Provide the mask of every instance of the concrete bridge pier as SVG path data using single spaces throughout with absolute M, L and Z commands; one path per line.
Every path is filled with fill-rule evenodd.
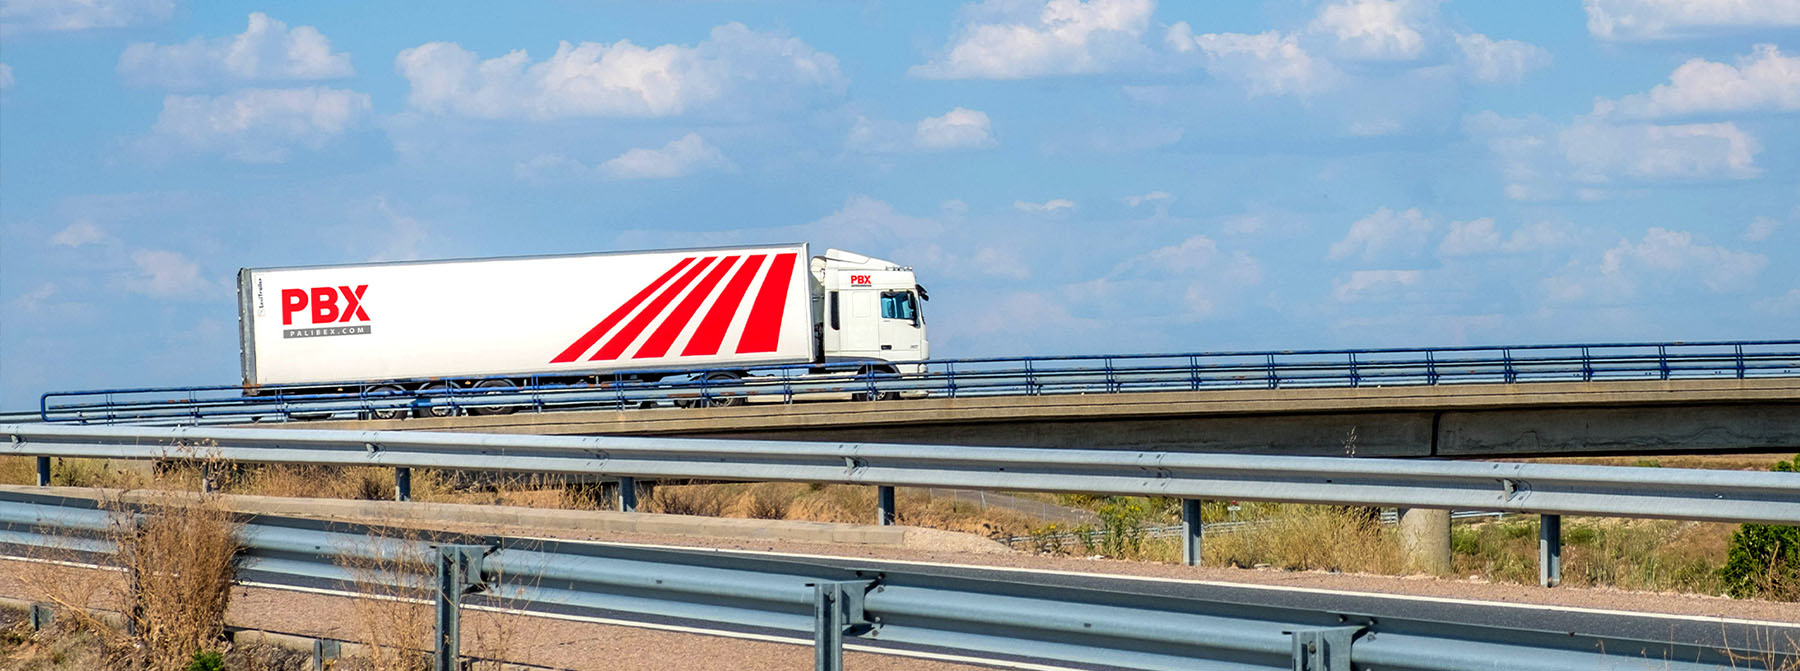
M 1451 568 L 1450 529 L 1450 511 L 1442 509 L 1403 509 L 1398 511 L 1400 533 L 1412 570 L 1435 575 L 1447 574 Z

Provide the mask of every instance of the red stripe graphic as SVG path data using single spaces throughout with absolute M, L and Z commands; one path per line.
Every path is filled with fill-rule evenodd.
M 607 340 L 589 361 L 616 360 L 648 325 L 653 320 L 662 313 L 669 303 L 718 257 L 706 257 L 693 266 L 676 281 L 654 299 L 617 333 Z
M 565 363 L 575 361 L 618 322 L 671 278 L 693 261 L 695 257 L 689 257 L 681 260 L 655 280 L 621 305 L 596 325 L 575 341 L 561 353 L 552 359 L 550 363 Z
M 732 319 L 741 308 L 742 301 L 752 281 L 768 255 L 748 256 L 728 282 L 720 296 L 711 307 L 681 353 L 682 356 L 703 355 L 713 355 L 717 353 Z
M 792 281 L 792 273 L 797 255 L 790 253 L 776 256 L 760 288 L 737 349 L 738 353 L 773 352 L 778 348 L 785 299 Z
M 664 356 L 679 334 L 689 324 L 700 305 L 711 293 L 730 268 L 741 257 L 731 256 L 719 262 L 694 289 L 676 307 L 633 356 L 634 359 L 655 358 Z

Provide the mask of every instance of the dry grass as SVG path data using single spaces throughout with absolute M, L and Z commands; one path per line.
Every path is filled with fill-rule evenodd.
M 1679 521 L 1568 517 L 1564 519 L 1563 584 L 1571 586 L 1598 586 L 1637 590 L 1682 592 L 1719 595 L 1725 588 L 1716 568 L 1724 563 L 1730 536 L 1736 525 Z M 1454 569 L 1458 575 L 1471 575 L 1498 582 L 1533 584 L 1537 581 L 1537 520 L 1527 515 L 1514 518 L 1454 527 L 1452 540 Z
M 1358 509 L 1329 506 L 1290 504 L 1264 504 L 1257 514 L 1268 521 L 1265 525 L 1233 533 L 1212 534 L 1205 539 L 1202 549 L 1203 560 L 1208 565 L 1247 567 L 1263 565 L 1289 570 L 1318 570 L 1375 573 L 1404 573 L 1408 567 L 1397 529 L 1380 525 Z
M 182 482 L 196 482 L 195 473 L 173 468 L 156 478 L 168 488 L 153 491 L 148 502 L 127 504 L 116 497 L 101 504 L 111 520 L 102 538 L 116 546 L 111 560 L 118 570 L 70 571 L 60 564 L 82 562 L 83 556 L 67 548 L 45 549 L 32 558 L 39 560 L 25 565 L 21 577 L 34 599 L 55 604 L 64 623 L 99 638 L 109 655 L 108 666 L 165 671 L 183 671 L 197 652 L 224 651 L 224 614 L 229 600 L 238 547 L 238 525 L 215 497 L 178 494 Z M 106 607 L 115 606 L 125 614 L 125 630 L 110 625 Z
M 644 511 L 653 513 L 864 524 L 874 523 L 876 514 L 875 487 L 848 485 L 816 485 L 801 483 L 729 483 L 725 484 L 659 485 L 641 506 Z M 919 490 L 900 488 L 896 494 L 897 523 L 904 525 L 941 529 L 993 537 L 1023 535 L 1042 522 L 1036 518 L 1008 510 L 937 498 Z
M 436 571 L 438 554 L 432 545 L 467 541 L 449 533 L 389 526 L 390 535 L 372 536 L 345 551 L 339 563 L 353 578 L 345 588 L 367 596 L 354 602 L 353 615 L 357 640 L 367 646 L 368 653 L 349 662 L 348 668 L 363 671 L 429 671 L 431 664 L 430 653 L 434 646 Z M 490 613 L 463 608 L 461 612 L 462 656 L 473 671 L 503 668 L 502 660 L 512 659 L 520 635 L 516 621 Z M 490 568 L 493 586 L 484 593 L 487 599 L 508 607 L 508 600 L 517 597 L 499 586 L 508 580 Z
M 113 538 L 118 545 L 116 559 L 125 570 L 125 592 L 133 635 L 145 667 L 153 671 L 181 671 L 197 652 L 223 650 L 225 611 L 229 601 L 238 550 L 239 526 L 215 498 L 207 497 L 197 502 L 187 499 L 159 501 L 135 516 L 121 506 L 115 515 Z

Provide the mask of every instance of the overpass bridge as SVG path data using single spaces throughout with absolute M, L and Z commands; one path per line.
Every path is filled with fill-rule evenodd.
M 1800 451 L 1800 340 L 1685 343 L 1644 343 L 1356 350 L 1318 350 L 940 360 L 903 372 L 785 366 L 724 380 L 705 371 L 688 381 L 640 383 L 621 375 L 580 385 L 493 388 L 477 380 L 425 385 L 436 391 L 376 392 L 374 384 L 347 394 L 264 387 L 251 394 L 236 386 L 60 392 L 43 396 L 39 419 L 51 422 L 264 425 L 306 419 L 307 428 L 461 431 L 562 435 L 634 435 L 931 444 L 1404 457 L 1470 457 Z
M 1639 380 L 1345 388 L 1247 389 L 1035 396 L 989 396 L 845 402 L 754 403 L 734 407 L 526 412 L 506 415 L 308 422 L 308 428 L 455 431 L 549 435 L 627 435 L 971 445 L 1389 457 L 1492 457 L 1723 452 L 1800 451 L 1800 378 Z

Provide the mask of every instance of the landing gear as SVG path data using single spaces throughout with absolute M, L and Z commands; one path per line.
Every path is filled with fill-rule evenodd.
M 727 395 L 716 391 L 716 387 L 723 385 L 730 385 L 742 379 L 739 374 L 730 372 L 713 372 L 703 377 L 702 397 L 691 402 L 689 407 L 727 407 L 744 405 L 748 400 L 740 395 Z

